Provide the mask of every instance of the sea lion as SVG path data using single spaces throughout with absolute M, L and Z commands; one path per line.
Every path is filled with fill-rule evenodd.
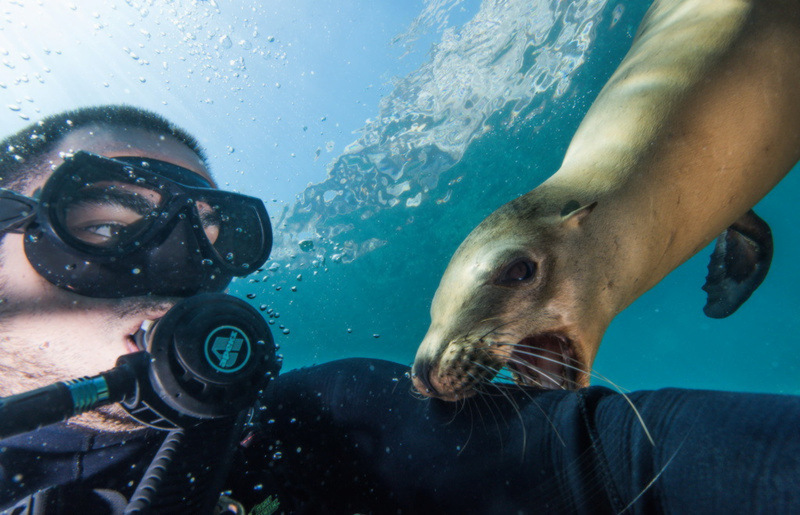
M 474 229 L 457 250 L 445 272 L 432 302 L 430 327 L 419 349 L 412 369 L 415 387 L 423 394 L 451 401 L 471 396 L 506 366 L 519 382 L 551 388 L 576 388 L 588 385 L 588 374 L 602 337 L 614 316 L 725 230 L 709 265 L 707 315 L 721 317 L 735 310 L 761 282 L 771 259 L 771 238 L 768 227 L 750 209 L 800 160 L 800 9 L 794 1 L 766 0 L 661 0 L 654 3 L 643 20 L 631 48 L 582 121 L 557 172 L 537 188 L 499 208 Z

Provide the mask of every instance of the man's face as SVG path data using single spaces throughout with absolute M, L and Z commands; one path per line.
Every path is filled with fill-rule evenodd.
M 145 320 L 161 317 L 178 300 L 160 297 L 137 297 L 110 299 L 84 297 L 55 286 L 43 278 L 31 267 L 23 247 L 23 234 L 6 234 L 0 246 L 0 357 L 0 370 L 5 378 L 12 374 L 16 379 L 0 379 L 0 395 L 8 395 L 61 380 L 100 373 L 113 367 L 119 356 L 136 350 L 130 337 Z M 149 157 L 181 166 L 210 179 L 208 172 L 197 155 L 189 148 L 175 139 L 138 129 L 96 128 L 77 129 L 63 138 L 52 155 L 52 166 L 58 166 L 64 160 L 58 154 L 82 150 L 109 157 L 128 156 Z M 43 186 L 49 176 L 49 171 L 28 184 L 22 193 L 29 196 Z

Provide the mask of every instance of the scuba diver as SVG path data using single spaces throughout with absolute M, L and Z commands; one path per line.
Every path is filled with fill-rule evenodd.
M 227 440 L 238 436 L 231 424 L 213 424 L 213 420 L 230 418 L 230 407 L 247 398 L 238 386 L 216 380 L 214 376 L 244 375 L 249 390 L 256 389 L 273 368 L 252 368 L 275 356 L 270 336 L 251 344 L 232 332 L 209 339 L 207 354 L 218 358 L 211 371 L 180 346 L 158 347 L 159 339 L 144 338 L 143 322 L 161 320 L 180 299 L 207 299 L 196 294 L 222 291 L 234 276 L 248 275 L 266 261 L 272 245 L 271 226 L 262 200 L 217 189 L 202 150 L 194 138 L 156 114 L 126 106 L 102 106 L 57 114 L 25 128 L 2 141 L 0 160 L 0 336 L 0 396 L 0 425 L 11 437 L 0 442 L 0 509 L 15 513 L 94 513 L 130 511 L 169 511 L 168 502 L 139 496 L 138 508 L 130 501 L 138 484 L 140 493 L 152 490 L 154 481 L 180 492 L 173 505 L 185 510 L 217 503 L 219 489 L 210 501 L 204 491 L 211 484 L 210 463 L 225 462 L 229 453 Z M 147 348 L 155 366 L 184 367 L 178 380 L 154 376 L 165 405 L 154 390 L 144 388 L 150 381 L 131 382 L 150 361 L 131 358 Z M 200 315 L 189 309 L 192 318 L 178 324 L 175 339 L 237 300 L 218 294 Z M 184 484 L 171 483 L 164 475 L 151 474 L 145 483 L 140 479 L 150 463 L 163 467 L 165 460 L 184 465 Z M 51 425 L 43 418 L 64 400 L 74 402 L 76 415 L 67 423 Z M 93 397 L 108 398 L 109 390 L 137 398 L 126 410 L 114 402 L 85 411 Z M 150 429 L 178 430 L 188 412 L 210 421 L 201 431 L 167 433 Z M 130 358 L 114 375 L 90 381 L 70 381 L 113 369 L 119 356 Z M 201 458 L 196 440 L 215 439 L 214 453 Z M 162 348 L 176 356 L 172 361 L 155 359 Z M 177 398 L 191 402 L 173 414 Z M 266 326 L 258 313 L 249 323 Z M 61 389 L 47 390 L 49 384 L 62 384 Z M 203 390 L 193 397 L 187 389 Z M 184 335 L 194 348 L 193 335 Z M 31 398 L 30 391 L 45 391 Z
M 128 106 L 102 106 L 53 115 L 3 140 L 0 158 L 0 338 L 0 509 L 0 513 L 603 513 L 800 511 L 800 401 L 798 397 L 668 389 L 624 395 L 598 386 L 575 391 L 549 391 L 498 384 L 496 390 L 456 403 L 415 397 L 406 366 L 375 359 L 347 359 L 277 375 L 280 363 L 269 335 L 255 330 L 250 347 L 246 336 L 197 336 L 196 329 L 231 305 L 236 308 L 231 324 L 260 326 L 236 300 L 220 293 L 234 277 L 246 275 L 266 262 L 272 243 L 271 227 L 261 200 L 217 189 L 196 140 L 160 116 Z M 221 378 L 244 373 L 242 381 L 225 383 Z

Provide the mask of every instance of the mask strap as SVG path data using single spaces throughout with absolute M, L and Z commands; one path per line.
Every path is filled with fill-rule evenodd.
M 8 189 L 0 189 L 0 233 L 15 232 L 23 232 L 28 223 L 35 217 L 38 212 L 39 207 L 37 201 Z

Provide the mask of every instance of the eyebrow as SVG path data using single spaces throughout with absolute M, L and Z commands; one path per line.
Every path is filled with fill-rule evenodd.
M 198 212 L 200 218 L 201 224 L 205 227 L 211 225 L 221 225 L 222 221 L 221 217 L 217 209 L 212 208 L 211 210 L 203 212 Z
M 81 191 L 81 198 L 75 205 L 90 204 L 110 205 L 117 206 L 129 209 L 142 216 L 146 216 L 152 212 L 157 206 L 149 201 L 144 196 L 112 187 L 94 188 L 88 188 Z

